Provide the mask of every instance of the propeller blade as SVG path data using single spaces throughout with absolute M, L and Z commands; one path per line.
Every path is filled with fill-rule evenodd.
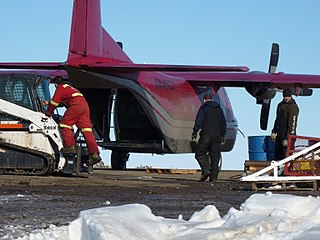
M 267 130 L 268 121 L 270 109 L 271 101 L 270 99 L 264 99 L 262 103 L 260 117 L 260 128 L 263 130 Z M 271 53 L 269 67 L 268 73 L 272 74 L 276 73 L 279 57 L 279 46 L 276 42 L 272 44 Z
M 277 64 L 278 66 L 279 52 L 279 45 L 277 43 L 273 43 L 272 45 L 270 61 L 269 65 L 269 69 L 268 72 L 272 74 L 276 72 Z
M 267 99 L 265 101 L 264 99 L 261 107 L 260 120 L 260 128 L 263 130 L 267 130 L 268 121 L 270 108 L 271 102 L 271 100 Z

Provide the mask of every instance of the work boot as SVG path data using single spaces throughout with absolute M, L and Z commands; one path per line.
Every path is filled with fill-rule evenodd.
M 77 152 L 77 150 L 76 145 L 73 145 L 69 147 L 63 147 L 61 150 L 62 154 L 76 154 Z
M 98 153 L 91 153 L 90 155 L 89 153 L 89 158 L 86 164 L 89 166 L 89 165 L 93 165 L 101 161 L 102 160 Z
M 93 172 L 93 165 L 88 165 L 87 169 L 87 173 L 90 174 L 94 173 Z
M 211 173 L 209 178 L 209 182 L 214 182 L 215 183 L 217 181 L 218 177 L 218 172 L 213 170 L 211 170 Z
M 202 173 L 202 175 L 199 181 L 202 181 L 200 182 L 205 181 L 206 181 L 211 174 L 209 170 L 207 171 Z

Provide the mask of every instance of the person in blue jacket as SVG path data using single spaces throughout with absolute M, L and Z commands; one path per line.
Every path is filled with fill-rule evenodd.
M 219 104 L 213 101 L 213 95 L 208 93 L 203 96 L 204 103 L 199 109 L 197 113 L 194 126 L 192 135 L 191 139 L 196 139 L 199 131 L 200 133 L 200 137 L 197 148 L 195 151 L 195 156 L 201 168 L 202 172 L 201 176 L 200 181 L 206 181 L 209 177 L 209 181 L 215 182 L 217 180 L 219 172 L 219 166 L 218 166 L 221 156 L 221 144 L 225 142 L 226 126 L 226 120 L 223 112 Z M 208 152 L 211 160 L 211 165 L 210 167 L 207 154 Z

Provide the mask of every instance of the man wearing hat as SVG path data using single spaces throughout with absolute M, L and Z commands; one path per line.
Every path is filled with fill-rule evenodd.
M 224 137 L 226 133 L 226 120 L 223 112 L 219 104 L 213 101 L 213 95 L 208 93 L 203 96 L 204 103 L 199 109 L 196 118 L 191 139 L 196 139 L 199 131 L 200 131 L 200 137 L 197 148 L 195 152 L 195 156 L 200 166 L 202 171 L 202 175 L 199 181 L 206 181 L 209 176 L 209 181 L 215 182 L 218 179 L 219 169 L 218 165 L 221 157 L 221 145 L 225 138 Z M 211 160 L 211 165 L 210 167 L 207 154 L 208 152 Z
M 87 102 L 83 95 L 75 88 L 71 84 L 68 80 L 61 77 L 62 76 L 58 76 L 53 79 L 50 82 L 55 84 L 56 88 L 55 92 L 50 102 L 44 103 L 43 104 L 48 104 L 48 108 L 45 113 L 47 116 L 51 116 L 56 108 L 61 104 L 67 108 L 67 109 L 59 124 L 60 129 L 61 133 L 64 143 L 64 147 L 61 151 L 65 153 L 76 153 L 76 141 L 75 141 L 72 129 L 73 125 L 76 125 L 81 131 L 87 144 L 89 154 L 89 158 L 86 163 L 89 167 L 101 161 L 101 159 L 95 137 L 93 133 L 89 107 Z
M 286 157 L 286 153 L 288 141 L 288 135 L 296 135 L 296 131 L 299 109 L 295 101 L 292 97 L 292 92 L 290 88 L 284 88 L 283 91 L 283 100 L 278 104 L 277 108 L 276 117 L 272 131 L 271 137 L 274 142 L 275 140 L 275 160 L 281 160 Z

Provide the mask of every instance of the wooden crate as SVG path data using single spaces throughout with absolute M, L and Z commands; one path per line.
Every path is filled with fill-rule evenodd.
M 250 160 L 246 160 L 244 164 L 244 170 L 247 175 L 254 173 L 261 170 L 266 167 L 270 165 L 271 163 L 271 161 L 262 161 Z
M 195 169 L 167 169 L 151 168 L 146 168 L 146 172 L 151 173 L 169 174 L 196 174 L 197 172 L 197 170 Z
M 313 180 L 309 180 L 311 181 L 271 181 L 265 182 L 267 181 L 262 181 L 252 182 L 252 190 L 257 191 L 261 191 L 259 190 L 266 191 L 314 191 L 318 190 L 318 188 L 317 181 Z

